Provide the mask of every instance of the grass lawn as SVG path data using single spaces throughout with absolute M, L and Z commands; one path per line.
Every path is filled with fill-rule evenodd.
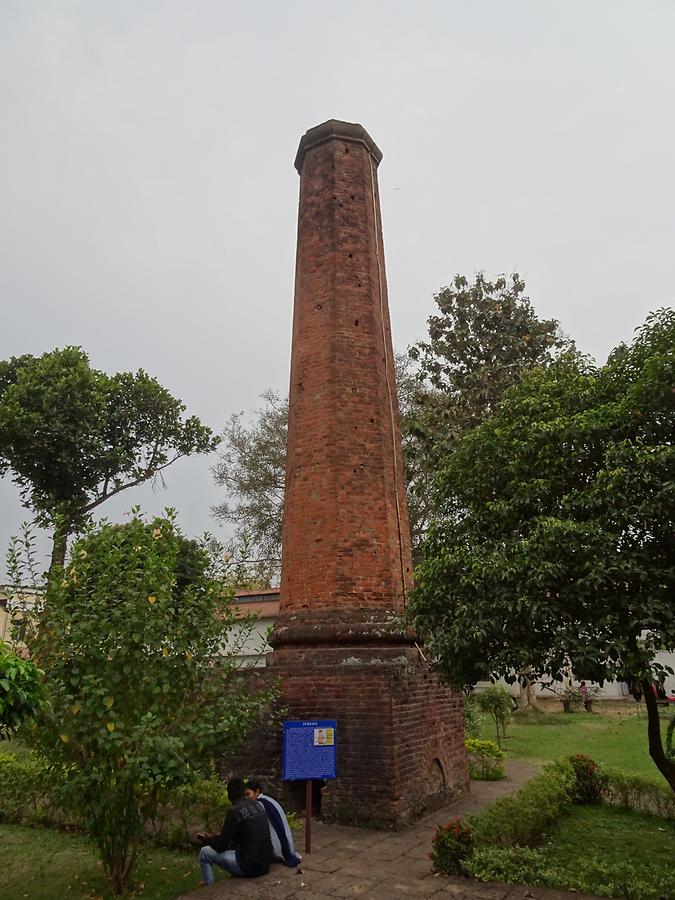
M 542 885 L 610 897 L 627 897 L 633 900 L 652 900 L 675 897 L 675 822 L 602 804 L 591 806 L 575 806 L 538 850 L 537 855 L 543 864 Z M 576 712 L 569 714 L 554 712 L 535 713 L 530 710 L 513 716 L 501 745 L 510 757 L 546 762 L 583 752 L 605 766 L 645 776 L 666 785 L 648 754 L 647 724 L 645 715 Z M 495 740 L 493 720 L 484 720 L 481 736 Z M 662 721 L 662 734 L 665 742 L 666 719 Z M 513 880 L 505 870 L 503 880 Z
M 585 753 L 603 765 L 646 776 L 658 780 L 663 779 L 648 754 L 647 725 L 646 716 L 628 715 L 619 716 L 585 712 L 528 714 L 516 713 L 507 729 L 507 739 L 502 741 L 503 748 L 510 757 L 547 761 L 577 753 Z M 491 720 L 485 720 L 481 736 L 494 740 L 494 727 Z M 662 733 L 665 741 L 665 728 L 662 723 Z
M 570 814 L 561 819 L 558 829 L 543 849 L 546 867 L 556 875 L 549 883 L 553 886 L 604 896 L 639 898 L 675 897 L 675 822 L 634 813 L 627 810 L 600 805 L 574 807 Z
M 24 827 L 16 825 L 0 825 L 0 842 L 3 851 L 0 900 L 53 900 L 66 897 L 70 900 L 108 900 L 112 896 L 107 888 L 101 866 L 86 841 L 79 836 L 46 829 Z M 197 851 L 190 854 L 170 851 L 149 846 L 141 856 L 137 874 L 137 887 L 132 895 L 147 900 L 169 900 L 198 887 L 201 877 L 197 862 Z

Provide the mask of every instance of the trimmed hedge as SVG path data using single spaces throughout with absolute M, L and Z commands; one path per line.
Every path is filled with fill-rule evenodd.
M 569 761 L 550 764 L 513 795 L 500 798 L 495 804 L 464 822 L 457 819 L 438 829 L 433 841 L 432 858 L 436 870 L 444 874 L 473 874 L 495 865 L 512 865 L 505 855 L 494 857 L 494 848 L 526 847 L 536 843 L 571 805 L 575 786 L 575 773 Z M 523 865 L 533 861 L 528 858 L 512 864 Z
M 543 880 L 545 873 L 545 863 L 540 850 L 516 846 L 507 848 L 485 848 L 477 849 L 466 863 L 465 871 L 469 876 L 481 881 L 493 881 L 509 884 L 535 884 Z
M 659 783 L 640 775 L 630 774 L 620 770 L 606 769 L 602 771 L 607 779 L 603 791 L 603 796 L 606 801 L 612 804 L 630 809 L 635 812 L 656 815 L 668 819 L 675 819 L 675 794 L 664 784 Z
M 497 800 L 494 805 L 469 819 L 472 829 L 476 848 L 522 846 L 534 845 L 541 837 L 571 806 L 575 785 L 574 770 L 568 760 L 550 764 L 514 794 Z

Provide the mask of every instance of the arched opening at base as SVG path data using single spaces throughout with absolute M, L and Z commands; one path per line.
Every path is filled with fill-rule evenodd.
M 445 791 L 447 787 L 445 773 L 442 764 L 436 756 L 431 762 L 428 772 L 427 778 L 429 794 L 433 795 L 441 793 Z

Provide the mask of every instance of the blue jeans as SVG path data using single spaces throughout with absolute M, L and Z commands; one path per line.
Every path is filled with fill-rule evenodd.
M 215 880 L 213 870 L 213 864 L 217 865 L 234 876 L 243 877 L 243 873 L 236 860 L 235 850 L 227 850 L 223 852 L 217 852 L 213 847 L 206 845 L 200 850 L 199 861 L 205 885 L 212 885 Z

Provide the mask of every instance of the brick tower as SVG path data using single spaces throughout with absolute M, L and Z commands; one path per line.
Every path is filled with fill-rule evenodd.
M 301 139 L 295 165 L 300 175 L 300 185 L 280 607 L 267 666 L 282 679 L 284 704 L 294 718 L 336 718 L 338 726 L 338 779 L 325 785 L 321 815 L 344 822 L 401 825 L 426 809 L 466 790 L 467 778 L 461 699 L 440 686 L 424 661 L 412 633 L 399 623 L 411 585 L 412 566 L 382 239 L 377 171 L 382 154 L 361 125 L 331 120 L 309 130 Z

